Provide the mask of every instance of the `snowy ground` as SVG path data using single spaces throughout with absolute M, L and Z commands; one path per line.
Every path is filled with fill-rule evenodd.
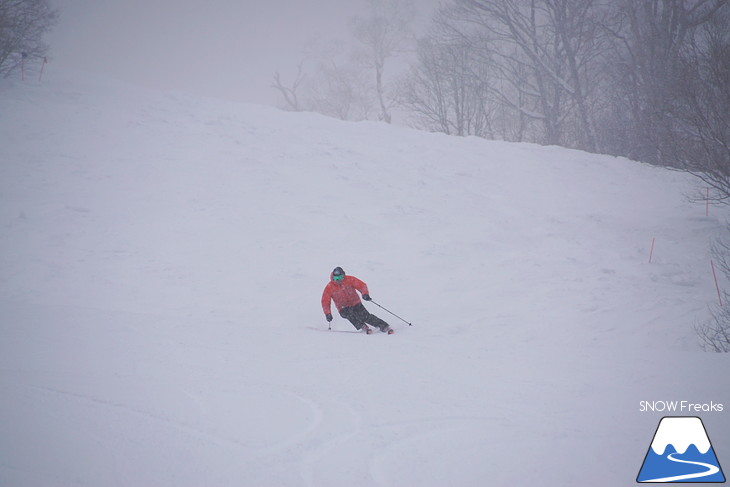
M 137 89 L 107 80 L 73 74 L 37 83 L 6 83 L 0 87 L 0 486 L 44 486 L 586 486 L 633 485 L 662 412 L 640 412 L 640 401 L 677 400 L 724 403 L 725 411 L 700 413 L 721 464 L 730 465 L 730 355 L 700 352 L 693 325 L 706 319 L 717 298 L 710 267 L 710 248 L 725 227 L 729 211 L 690 199 L 705 191 L 688 175 L 614 158 L 558 148 L 447 137 L 373 123 L 344 123 L 318 116 Z M 397 328 L 394 336 L 358 334 L 338 316 L 329 332 L 318 301 L 331 269 L 338 265 L 368 283 L 373 298 L 415 324 L 411 328 L 371 304 L 367 307 Z

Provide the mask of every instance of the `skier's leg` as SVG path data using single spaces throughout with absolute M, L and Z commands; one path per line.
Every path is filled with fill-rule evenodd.
M 340 310 L 340 315 L 344 318 L 350 321 L 357 330 L 360 330 L 365 323 L 365 322 L 362 318 L 361 314 L 356 312 L 355 307 L 346 307 Z
M 388 323 L 383 320 L 372 314 L 366 309 L 362 303 L 361 303 L 353 307 L 353 309 L 358 316 L 363 322 L 378 328 L 382 331 L 387 331 L 389 327 Z
M 388 323 L 373 314 L 369 314 L 369 318 L 364 321 L 373 326 L 378 327 L 382 331 L 386 331 L 390 328 Z

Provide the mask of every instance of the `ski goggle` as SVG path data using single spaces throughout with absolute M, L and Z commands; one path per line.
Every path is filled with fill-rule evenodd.
M 335 281 L 342 281 L 344 279 L 344 275 L 333 275 L 332 279 Z

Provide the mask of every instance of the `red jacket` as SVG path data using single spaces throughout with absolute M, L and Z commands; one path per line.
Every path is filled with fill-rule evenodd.
M 322 308 L 325 314 L 331 314 L 331 302 L 333 299 L 338 312 L 344 308 L 360 304 L 361 300 L 356 291 L 358 291 L 362 294 L 369 294 L 367 286 L 364 282 L 352 276 L 346 275 L 341 282 L 336 282 L 332 280 L 325 286 L 321 299 Z

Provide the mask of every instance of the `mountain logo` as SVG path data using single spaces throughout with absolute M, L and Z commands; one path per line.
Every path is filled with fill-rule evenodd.
M 660 421 L 641 468 L 636 480 L 639 483 L 659 483 L 682 482 L 713 483 L 724 483 L 726 480 L 708 436 L 704 425 L 699 417 L 663 417 Z

